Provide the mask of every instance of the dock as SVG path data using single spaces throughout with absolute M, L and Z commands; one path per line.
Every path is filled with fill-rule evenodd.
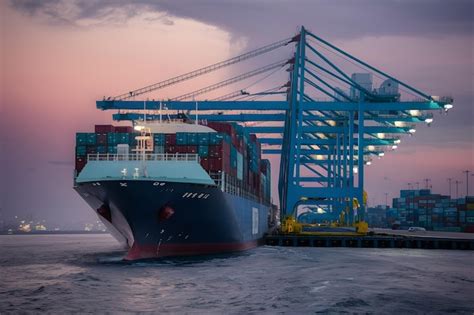
M 379 233 L 364 236 L 344 235 L 315 235 L 281 234 L 274 234 L 266 236 L 265 240 L 265 244 L 269 246 L 315 247 L 341 247 L 364 248 L 386 248 L 429 249 L 471 250 L 474 250 L 474 234 L 461 233 L 468 235 L 464 236 L 451 237 L 448 235 L 413 235 L 395 234 Z

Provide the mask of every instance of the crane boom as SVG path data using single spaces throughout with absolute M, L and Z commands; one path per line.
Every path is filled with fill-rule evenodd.
M 160 89 L 181 82 L 188 80 L 193 78 L 222 68 L 271 51 L 297 40 L 297 37 L 291 37 L 265 46 L 221 62 L 192 71 L 182 75 L 141 88 L 119 95 L 113 98 L 115 100 L 124 100 Z
M 277 68 L 281 67 L 288 63 L 288 59 L 274 63 L 270 64 L 261 68 L 256 69 L 251 71 L 229 79 L 220 82 L 182 95 L 172 99 L 172 100 L 177 101 L 185 100 L 214 90 L 234 83 L 243 80 L 257 75 L 271 70 Z

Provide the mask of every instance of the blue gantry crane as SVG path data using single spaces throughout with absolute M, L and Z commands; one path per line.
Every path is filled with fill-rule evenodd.
M 372 163 L 373 158 L 382 158 L 387 152 L 395 150 L 404 135 L 413 135 L 419 123 L 432 124 L 434 111 L 445 112 L 452 108 L 453 98 L 431 96 L 399 80 L 355 57 L 302 27 L 299 34 L 230 59 L 151 85 L 116 96 L 97 101 L 97 108 L 104 110 L 119 110 L 112 117 L 116 120 L 157 120 L 165 113 L 172 118 L 181 111 L 193 118 L 198 116 L 201 121 L 233 121 L 244 125 L 247 132 L 257 134 L 264 147 L 263 154 L 280 156 L 278 189 L 281 217 L 290 216 L 294 218 L 308 219 L 308 213 L 321 215 L 328 221 L 341 220 L 341 213 L 345 214 L 345 224 L 353 224 L 364 220 L 364 168 Z M 159 98 L 136 101 L 138 97 L 218 70 L 287 47 L 295 48 L 290 57 L 170 99 Z M 197 97 L 236 83 L 263 75 L 256 82 L 222 96 L 202 100 Z M 249 92 L 256 84 L 260 84 L 283 68 L 288 72 L 282 83 L 258 92 Z M 380 82 L 379 88 L 373 87 L 376 80 Z M 349 74 L 349 69 L 356 69 L 355 73 Z

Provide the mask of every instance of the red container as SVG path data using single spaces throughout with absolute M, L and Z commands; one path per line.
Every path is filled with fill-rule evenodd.
M 188 153 L 188 146 L 177 145 L 179 146 L 174 146 L 176 154 L 177 153 L 183 154 Z
M 83 169 L 87 162 L 86 159 L 87 158 L 79 157 L 77 159 L 76 157 L 75 164 L 75 170 L 76 168 L 77 172 L 79 172 Z
M 97 153 L 97 149 L 96 146 L 90 145 L 88 145 L 86 149 L 86 153 L 89 154 L 95 154 Z
M 207 158 L 201 158 L 200 161 L 201 166 L 207 171 L 209 170 L 209 159 Z
M 176 143 L 176 134 L 166 134 L 165 137 L 165 144 L 168 145 L 173 145 L 173 147 Z
M 215 171 L 213 172 L 222 171 L 223 169 L 222 158 L 209 158 L 209 171 Z
M 99 146 L 100 145 L 106 146 L 107 144 L 107 133 L 96 133 L 96 142 Z
M 187 153 L 193 154 L 197 154 L 198 150 L 198 147 L 196 146 L 187 146 Z
M 166 146 L 165 150 L 167 154 L 168 153 L 177 153 L 177 149 L 176 146 L 172 145 L 170 146 Z
M 95 133 L 113 133 L 115 129 L 116 128 L 112 125 L 95 125 Z
M 118 133 L 133 133 L 133 128 L 130 126 L 116 126 L 115 128 L 115 132 Z
M 236 137 L 235 136 L 235 131 L 232 125 L 227 123 L 213 122 L 208 122 L 208 127 L 209 127 L 219 132 L 222 132 L 227 134 L 232 138 Z

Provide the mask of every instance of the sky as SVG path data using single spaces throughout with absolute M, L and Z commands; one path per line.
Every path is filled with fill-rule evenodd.
M 0 2 L 1 43 L 0 120 L 0 204 L 3 217 L 7 219 L 15 215 L 65 223 L 74 228 L 95 218 L 91 210 L 72 189 L 75 131 L 92 131 L 94 124 L 111 123 L 111 112 L 101 112 L 95 108 L 95 101 L 107 95 L 115 95 L 172 77 L 294 35 L 303 24 L 306 28 L 356 56 L 431 95 L 452 95 L 455 108 L 446 115 L 436 113 L 432 126 L 420 126 L 414 136 L 404 139 L 399 149 L 374 162 L 367 170 L 366 190 L 369 194 L 369 204 L 385 204 L 385 192 L 390 199 L 409 183 L 419 182 L 422 188 L 424 178 L 431 178 L 434 192 L 448 194 L 447 177 L 460 180 L 459 193 L 466 194 L 464 169 L 474 171 L 474 78 L 474 1 L 400 0 L 323 1 L 217 0 L 180 1 L 70 0 L 11 0 Z M 239 67 L 231 67 L 187 85 L 179 85 L 163 90 L 159 96 L 165 98 L 175 96 L 242 72 Z M 249 69 L 264 62 L 260 59 L 241 66 Z M 288 57 L 291 50 L 268 58 Z M 470 194 L 474 194 L 474 177 L 471 177 Z M 273 167 L 274 180 L 278 170 Z

